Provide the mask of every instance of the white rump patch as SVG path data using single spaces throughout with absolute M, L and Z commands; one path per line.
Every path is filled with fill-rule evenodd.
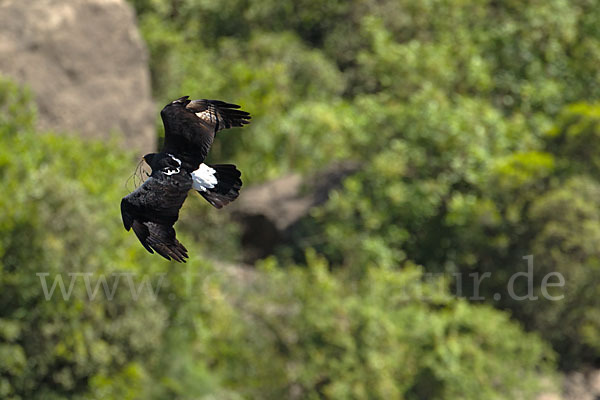
M 203 163 L 192 173 L 193 183 L 193 189 L 200 191 L 206 191 L 215 187 L 218 182 L 216 176 L 216 170 Z

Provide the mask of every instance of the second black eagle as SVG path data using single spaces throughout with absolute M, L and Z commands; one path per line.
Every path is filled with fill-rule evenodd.
M 240 106 L 216 100 L 189 100 L 189 96 L 184 96 L 165 106 L 161 112 L 161 116 L 165 130 L 165 139 L 162 152 L 144 155 L 144 161 L 153 169 L 147 180 L 137 189 L 121 200 L 121 211 L 124 227 L 128 231 L 132 228 L 137 237 L 145 248 L 151 253 L 155 251 L 166 259 L 185 262 L 188 257 L 187 250 L 177 239 L 173 226 L 178 219 L 179 211 L 185 200 L 189 190 L 194 189 L 216 208 L 221 208 L 237 198 L 242 184 L 240 171 L 232 164 L 207 165 L 203 163 L 209 152 L 216 134 L 220 130 L 235 127 L 241 127 L 250 122 L 250 113 L 239 110 Z

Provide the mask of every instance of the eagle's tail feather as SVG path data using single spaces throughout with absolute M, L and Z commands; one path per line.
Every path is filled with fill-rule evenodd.
M 210 204 L 219 209 L 233 201 L 239 196 L 239 191 L 242 185 L 241 177 L 241 172 L 237 169 L 235 165 L 229 164 L 223 164 L 211 165 L 201 164 L 199 168 L 192 173 L 193 181 L 193 188 L 209 202 Z

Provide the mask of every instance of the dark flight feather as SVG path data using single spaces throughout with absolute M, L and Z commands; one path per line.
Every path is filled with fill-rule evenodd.
M 236 199 L 239 195 L 239 190 L 241 189 L 242 183 L 240 178 L 241 172 L 237 169 L 235 165 L 229 164 L 220 164 L 216 165 L 209 165 L 209 167 L 215 170 L 215 175 L 217 183 L 214 187 L 203 191 L 197 191 L 202 196 L 212 205 L 216 208 L 220 209 Z
M 161 112 L 161 116 L 165 129 L 165 138 L 163 152 L 174 154 L 183 161 L 183 168 L 191 173 L 204 161 L 209 152 L 216 134 L 219 130 L 235 127 L 240 127 L 250 122 L 250 114 L 244 111 L 239 110 L 240 106 L 221 101 L 204 99 L 191 101 L 185 96 L 165 106 Z

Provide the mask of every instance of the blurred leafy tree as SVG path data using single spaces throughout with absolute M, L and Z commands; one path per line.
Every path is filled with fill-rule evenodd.
M 559 271 L 570 278 L 569 301 L 526 304 L 505 298 L 493 304 L 510 310 L 528 329 L 539 330 L 560 352 L 562 365 L 569 368 L 598 360 L 594 310 L 595 252 L 590 248 L 595 239 L 596 209 L 591 205 L 598 173 L 597 149 L 600 51 L 599 4 L 598 0 L 502 1 L 396 1 L 354 0 L 345 2 L 237 0 L 226 5 L 196 0 L 131 0 L 139 15 L 142 32 L 148 43 L 155 95 L 161 104 L 184 93 L 237 101 L 256 116 L 252 125 L 240 132 L 222 134 L 213 153 L 220 160 L 235 160 L 243 171 L 246 184 L 268 179 L 289 171 L 309 172 L 337 159 L 362 160 L 365 169 L 347 180 L 324 207 L 315 210 L 296 232 L 293 243 L 278 252 L 280 265 L 293 261 L 303 263 L 307 245 L 328 259 L 332 269 L 345 268 L 362 278 L 374 267 L 398 267 L 415 262 L 431 271 L 493 273 L 493 281 L 483 289 L 487 298 L 505 287 L 510 275 L 523 270 L 522 256 L 533 253 L 545 271 Z M 534 318 L 533 304 L 545 310 Z M 573 208 L 568 212 L 557 212 L 562 206 Z M 578 261 L 568 262 L 572 250 Z M 575 333 L 576 324 L 586 326 Z
M 122 229 L 118 207 L 119 201 L 126 189 L 123 185 L 130 173 L 131 156 L 116 149 L 116 143 L 104 144 L 38 132 L 33 129 L 34 116 L 28 94 L 3 78 L 0 82 L 0 143 L 0 178 L 6 194 L 0 201 L 3 210 L 0 220 L 0 351 L 3 360 L 0 369 L 0 397 L 8 399 L 76 399 L 80 398 L 131 399 L 145 397 L 151 393 L 152 368 L 166 350 L 159 346 L 169 324 L 169 311 L 162 301 L 142 289 L 139 297 L 129 291 L 124 277 L 115 291 L 115 273 L 138 274 L 133 281 L 138 291 L 144 275 L 157 288 L 159 274 L 165 271 L 158 260 L 145 255 L 144 249 Z M 97 292 L 91 298 L 82 276 L 68 274 L 89 274 L 90 289 Z M 101 282 L 104 276 L 114 298 L 108 298 Z M 46 279 L 47 291 L 55 290 L 50 299 L 46 299 L 41 279 Z M 69 292 L 72 283 L 72 292 L 64 299 L 58 277 L 62 278 L 65 292 Z
M 197 252 L 185 267 L 173 267 L 148 253 L 122 229 L 117 206 L 128 174 L 129 156 L 111 145 L 35 131 L 26 93 L 2 79 L 0 86 L 0 108 L 4 111 L 0 129 L 0 176 L 7 195 L 0 199 L 4 211 L 0 217 L 0 352 L 3 361 L 0 370 L 0 396 L 9 399 L 98 399 L 277 398 L 284 396 L 311 398 L 457 398 L 525 398 L 538 390 L 541 378 L 551 376 L 553 352 L 534 335 L 525 333 L 505 315 L 488 307 L 475 306 L 449 296 L 442 281 L 426 280 L 419 269 L 410 265 L 403 271 L 373 267 L 362 282 L 329 270 L 326 260 L 309 251 L 306 268 L 277 268 L 275 259 L 268 260 L 260 270 L 233 277 L 225 266 L 216 268 L 202 261 L 202 241 L 193 242 Z M 69 272 L 90 273 L 93 285 L 102 273 L 127 272 L 142 274 L 170 273 L 157 297 L 141 295 L 136 301 L 127 290 L 116 290 L 112 300 L 101 293 L 90 299 L 84 284 L 74 285 L 70 299 L 62 299 L 59 287 L 50 301 L 45 300 L 38 274 L 48 272 L 50 281 L 60 273 L 69 285 Z
M 530 254 L 534 256 L 533 294 L 539 300 L 525 301 L 505 298 L 496 305 L 509 309 L 527 328 L 539 331 L 561 355 L 561 365 L 566 368 L 576 368 L 583 363 L 594 364 L 599 360 L 598 341 L 600 326 L 594 312 L 597 307 L 598 256 L 597 247 L 600 222 L 597 203 L 598 185 L 593 149 L 598 146 L 598 106 L 580 104 L 566 108 L 560 115 L 554 127 L 548 131 L 537 151 L 516 153 L 498 160 L 484 191 L 478 198 L 472 196 L 469 202 L 457 202 L 451 212 L 452 218 L 458 229 L 453 237 L 455 250 L 453 262 L 463 267 L 463 271 L 491 272 L 494 279 L 487 285 L 486 294 L 488 298 L 498 291 L 504 289 L 511 275 L 527 269 L 522 257 Z M 565 281 L 564 289 L 558 291 L 565 297 L 559 301 L 547 300 L 541 287 L 545 274 L 559 272 Z M 527 281 L 523 279 L 518 282 L 516 293 L 527 293 Z
M 527 398 L 539 389 L 539 376 L 547 373 L 551 354 L 534 335 L 524 334 L 503 314 L 488 307 L 474 306 L 450 296 L 444 289 L 445 283 L 424 278 L 419 268 L 408 266 L 402 271 L 371 268 L 362 281 L 348 280 L 343 274 L 330 272 L 327 262 L 309 251 L 307 268 L 279 268 L 273 259 L 266 261 L 260 270 L 261 277 L 233 296 L 233 306 L 229 303 L 214 323 L 226 331 L 215 331 L 212 339 L 203 343 L 207 357 L 212 357 L 234 388 L 251 398 L 404 398 L 408 399 L 495 398 Z M 237 346 L 232 348 L 231 337 L 244 337 L 248 342 L 236 340 Z
M 121 389 L 104 398 L 135 398 L 130 386 L 136 387 L 144 383 L 143 363 L 150 361 L 155 353 L 154 347 L 165 327 L 166 315 L 164 307 L 144 295 L 134 302 L 126 291 L 116 291 L 114 300 L 100 299 L 92 300 L 87 296 L 83 281 L 74 286 L 69 300 L 64 300 L 57 285 L 50 301 L 43 296 L 40 273 L 45 274 L 49 291 L 57 276 L 62 276 L 67 291 L 71 281 L 70 273 L 90 273 L 93 286 L 101 274 L 109 274 L 121 268 L 140 271 L 133 262 L 140 253 L 134 246 L 123 246 L 120 222 L 113 216 L 121 186 L 115 183 L 115 177 L 127 178 L 122 168 L 128 158 L 104 145 L 57 137 L 51 134 L 37 135 L 32 128 L 34 117 L 26 93 L 3 79 L 0 84 L 0 107 L 3 111 L 0 126 L 0 170 L 3 187 L 7 194 L 0 201 L 3 211 L 0 217 L 0 295 L 2 328 L 0 334 L 3 364 L 0 380 L 1 398 L 61 399 L 76 398 L 93 393 L 102 376 L 111 370 L 111 378 L 124 383 Z

